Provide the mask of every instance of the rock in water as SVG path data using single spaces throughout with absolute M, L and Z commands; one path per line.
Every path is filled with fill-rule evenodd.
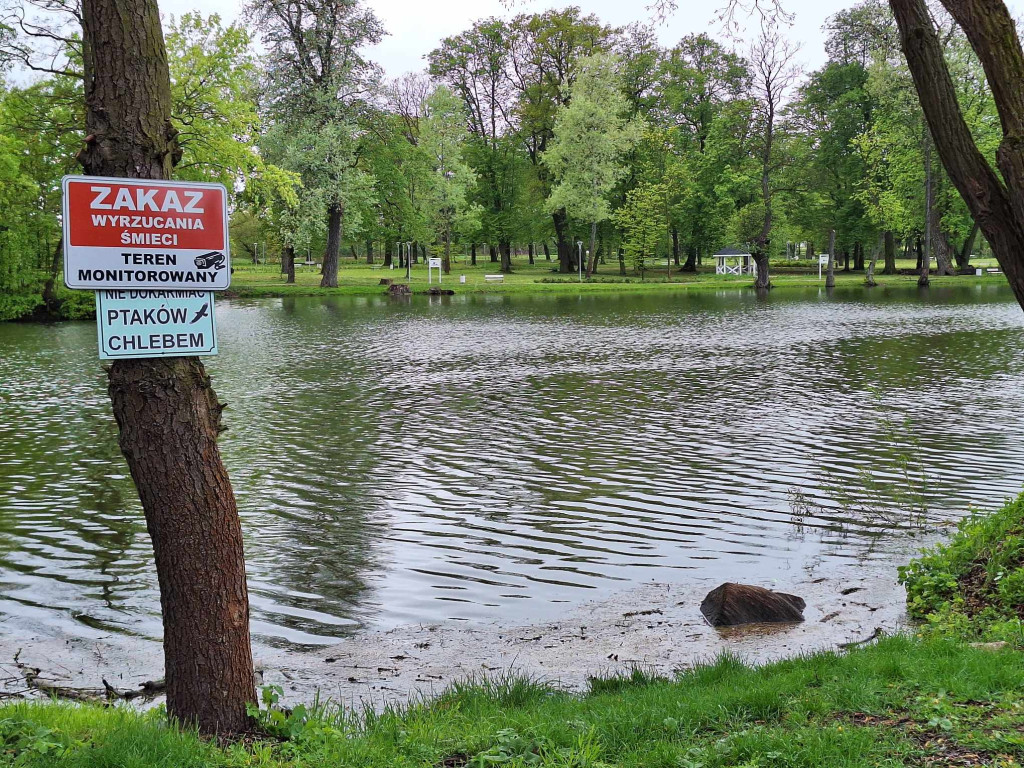
M 760 587 L 726 582 L 713 590 L 705 597 L 700 607 L 702 613 L 712 626 L 731 626 L 750 623 L 773 623 L 800 622 L 804 620 L 802 612 L 806 605 L 804 600 L 797 596 L 773 591 Z

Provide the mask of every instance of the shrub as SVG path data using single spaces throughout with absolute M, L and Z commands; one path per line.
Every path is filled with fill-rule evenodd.
M 1024 615 L 1024 493 L 990 515 L 972 514 L 961 522 L 950 540 L 927 551 L 900 570 L 900 582 L 906 586 L 908 611 L 912 618 L 925 621 L 934 629 L 966 639 L 1000 639 L 1018 643 L 1024 640 L 1021 619 Z

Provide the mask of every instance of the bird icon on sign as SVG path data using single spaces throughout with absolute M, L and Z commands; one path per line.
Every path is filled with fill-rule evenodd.
M 189 324 L 194 324 L 203 318 L 209 316 L 209 303 L 205 303 L 199 310 L 197 310 L 195 315 Z

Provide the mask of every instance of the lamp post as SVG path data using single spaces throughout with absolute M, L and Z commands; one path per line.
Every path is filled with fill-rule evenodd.
M 406 243 L 406 277 L 411 283 L 411 257 L 412 241 Z
M 582 282 L 583 269 L 582 264 L 582 249 L 583 241 L 579 239 L 576 243 L 578 248 L 578 255 L 579 277 L 579 281 Z

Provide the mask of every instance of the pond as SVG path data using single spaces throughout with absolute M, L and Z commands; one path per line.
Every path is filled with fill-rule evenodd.
M 207 361 L 219 395 L 229 403 L 222 448 L 237 491 L 246 538 L 255 634 L 262 642 L 287 647 L 330 643 L 363 627 L 384 628 L 420 622 L 536 621 L 644 582 L 684 583 L 694 575 L 767 584 L 853 562 L 903 561 L 930 529 L 1019 492 L 1024 474 L 1024 316 L 1007 289 L 981 286 L 924 292 L 786 290 L 761 299 L 746 291 L 602 296 L 462 296 L 401 301 L 347 297 L 220 301 L 216 310 L 222 354 Z M 121 458 L 90 322 L 0 327 L 0 632 L 39 635 L 82 628 L 157 638 L 161 635 L 156 579 L 141 509 Z

